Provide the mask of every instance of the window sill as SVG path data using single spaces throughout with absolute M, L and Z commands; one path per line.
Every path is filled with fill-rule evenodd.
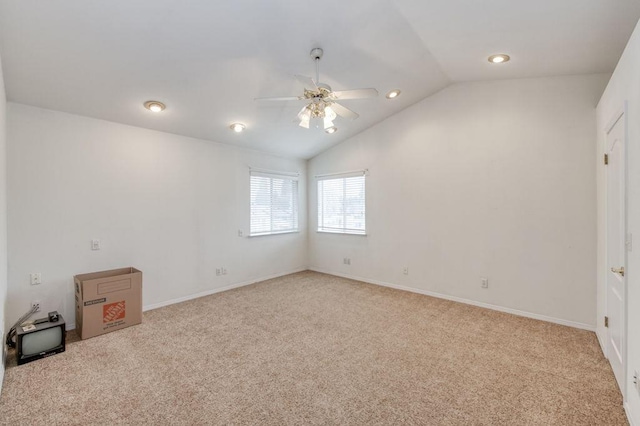
M 369 234 L 365 233 L 354 233 L 348 232 L 334 231 L 320 230 L 315 231 L 319 234 L 320 234 L 342 235 L 361 236 L 365 237 Z
M 290 231 L 271 232 L 267 233 L 249 234 L 249 238 L 259 237 L 277 235 L 289 234 L 298 233 L 301 231 L 297 230 L 292 230 Z

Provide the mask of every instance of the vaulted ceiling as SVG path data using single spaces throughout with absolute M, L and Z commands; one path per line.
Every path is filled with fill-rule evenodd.
M 8 101 L 16 102 L 224 143 L 292 157 L 309 158 L 454 82 L 478 80 L 612 72 L 640 15 L 640 2 L 636 0 L 493 0 L 489 1 L 467 0 L 325 0 L 321 2 L 280 0 L 193 1 L 161 0 L 114 1 L 110 0 L 0 0 L 0 49 Z M 321 128 L 302 129 L 295 120 L 301 102 L 254 102 L 256 97 L 301 95 L 303 87 L 292 77 L 296 74 L 313 76 L 316 70 L 308 52 L 314 47 L 322 47 L 325 53 L 320 65 L 320 80 L 336 90 L 367 87 L 377 88 L 381 96 L 367 100 L 345 100 L 343 104 L 361 114 L 357 120 L 336 119 L 338 132 L 329 136 Z M 142 107 L 146 100 L 161 100 L 168 108 L 157 115 Z M 513 60 L 500 66 L 488 63 L 488 55 L 507 52 Z M 230 122 L 245 122 L 247 131 L 237 134 L 228 129 Z M 401 97 L 389 101 L 383 94 L 394 88 L 402 89 Z

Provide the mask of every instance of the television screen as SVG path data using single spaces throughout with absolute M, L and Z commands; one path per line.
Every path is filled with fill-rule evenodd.
M 50 328 L 24 335 L 22 341 L 22 354 L 25 356 L 29 356 L 41 353 L 61 345 L 63 336 L 61 327 Z

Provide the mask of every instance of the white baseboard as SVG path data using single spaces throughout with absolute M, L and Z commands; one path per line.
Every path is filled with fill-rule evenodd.
M 629 422 L 630 426 L 638 426 L 638 424 L 634 421 L 634 417 L 632 414 L 631 410 L 630 405 L 628 402 L 624 402 L 624 407 L 625 413 Z
M 607 352 L 605 344 L 606 341 L 601 334 L 597 328 L 596 327 L 595 333 L 600 346 L 604 356 L 607 358 Z
M 252 279 L 244 282 L 236 283 L 223 287 L 217 288 L 194 294 L 162 302 L 143 306 L 143 311 L 147 311 L 178 303 L 214 294 L 253 284 L 259 282 L 307 270 L 307 268 L 300 268 L 291 271 L 280 273 L 270 275 Z
M 143 306 L 143 311 L 151 310 L 229 290 L 253 284 L 257 282 L 263 281 L 307 270 L 309 270 L 364 282 L 367 283 L 425 295 L 489 309 L 557 324 L 590 331 L 596 331 L 596 327 L 586 324 L 542 315 L 472 300 L 421 289 L 399 285 L 377 280 L 329 271 L 318 268 L 301 268 L 289 271 L 256 278 L 246 281 L 225 286 L 186 296 L 157 303 Z M 67 323 L 67 330 L 71 330 L 75 329 L 75 323 Z M 600 336 L 596 333 L 601 344 Z
M 595 332 L 596 328 L 588 324 L 581 323 L 528 312 L 472 300 L 421 289 L 399 285 L 377 280 L 328 271 L 317 268 L 310 267 L 309 270 L 342 277 L 372 284 L 425 295 L 438 298 L 489 309 L 529 318 L 571 327 Z
M 293 270 L 261 277 L 238 283 L 236 283 L 223 287 L 217 288 L 178 298 L 143 306 L 143 311 L 148 311 L 198 298 L 230 290 L 259 282 L 307 270 L 307 268 L 300 268 Z M 66 330 L 71 330 L 75 329 L 75 323 L 67 323 Z

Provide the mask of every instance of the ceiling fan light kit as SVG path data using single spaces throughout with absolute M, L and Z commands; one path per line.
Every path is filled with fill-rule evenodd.
M 378 93 L 376 89 L 372 88 L 360 89 L 355 89 L 340 91 L 333 91 L 330 86 L 319 81 L 319 62 L 323 55 L 323 50 L 320 48 L 313 48 L 310 53 L 311 58 L 315 61 L 316 67 L 316 76 L 315 80 L 309 77 L 296 75 L 297 80 L 303 84 L 304 88 L 303 95 L 299 96 L 260 98 L 255 100 L 276 101 L 303 101 L 308 102 L 300 111 L 297 116 L 299 120 L 299 126 L 308 129 L 312 119 L 323 119 L 323 127 L 327 133 L 333 133 L 338 130 L 333 121 L 339 116 L 353 120 L 360 116 L 353 111 L 337 102 L 339 100 L 360 99 L 377 97 Z

